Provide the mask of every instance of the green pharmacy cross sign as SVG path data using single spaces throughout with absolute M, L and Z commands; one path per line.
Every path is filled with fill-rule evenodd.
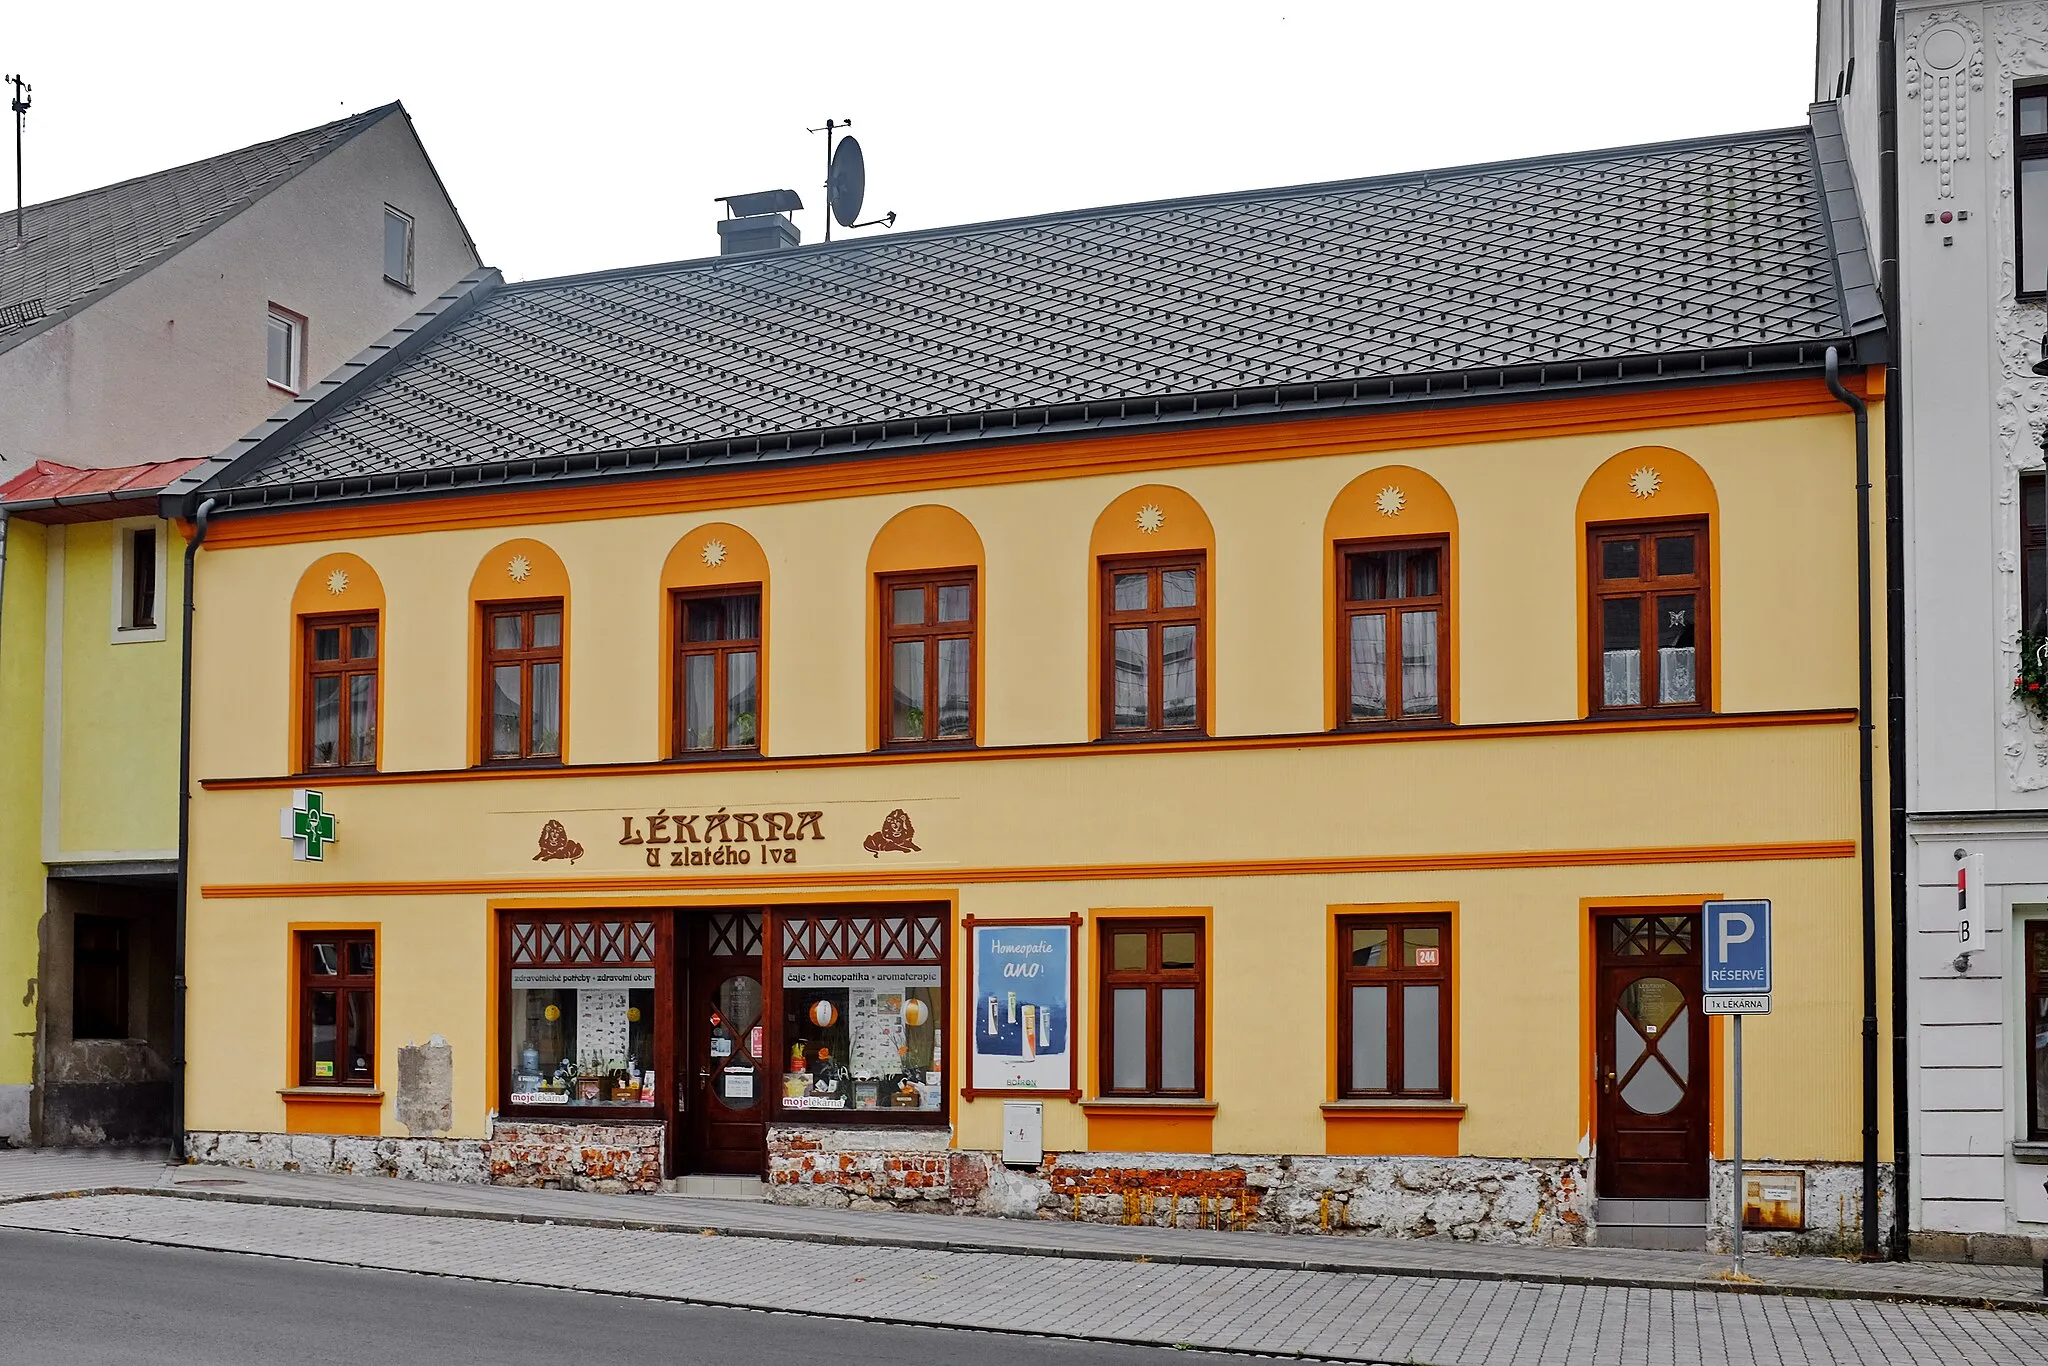
M 337 817 L 325 810 L 323 794 L 319 791 L 299 789 L 292 792 L 292 806 L 281 810 L 280 835 L 293 843 L 293 859 L 300 861 L 323 861 L 323 848 L 339 839 Z

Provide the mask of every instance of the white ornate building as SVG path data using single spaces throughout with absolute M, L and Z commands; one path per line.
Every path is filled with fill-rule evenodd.
M 2048 491 L 2042 486 L 2048 379 L 2040 376 L 2048 276 L 2048 2 L 2021 0 L 1961 4 L 1903 0 L 1821 0 L 1815 98 L 1839 101 L 1860 200 L 1882 262 L 1898 351 L 1889 425 L 1897 453 L 1887 470 L 1877 441 L 1877 477 L 1890 476 L 1904 525 L 1891 528 L 1897 568 L 1875 642 L 1882 666 L 1887 637 L 1903 639 L 1892 720 L 1905 757 L 1903 786 L 1888 795 L 1904 861 L 1894 867 L 1893 908 L 1906 942 L 1888 989 L 1906 996 L 1903 1036 L 1885 1040 L 1886 1106 L 1910 1146 L 1907 1211 L 1917 1253 L 2004 1260 L 2048 1254 L 2048 726 L 2015 698 L 2022 627 L 2048 621 Z M 1966 956 L 1956 881 L 1978 854 L 1983 869 L 1971 916 L 1980 949 Z M 1884 84 L 1890 66 L 1896 122 L 1896 191 L 1886 195 Z M 1879 41 L 1889 25 L 1896 44 L 1889 63 Z

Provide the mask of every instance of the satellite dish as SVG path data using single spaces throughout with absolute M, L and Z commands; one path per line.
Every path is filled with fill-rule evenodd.
M 850 228 L 856 226 L 863 203 L 865 188 L 864 154 L 857 140 L 850 135 L 839 141 L 831 159 L 828 180 L 829 211 L 839 226 Z

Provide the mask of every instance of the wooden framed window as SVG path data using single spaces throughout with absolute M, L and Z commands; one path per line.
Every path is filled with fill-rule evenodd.
M 758 587 L 676 595 L 675 725 L 676 753 L 682 755 L 726 751 L 754 751 L 759 744 L 761 596 Z
M 506 1111 L 576 1121 L 649 1118 L 673 1098 L 674 1000 L 672 918 L 667 910 L 644 911 L 500 912 L 498 925 L 500 962 L 499 1056 L 504 1061 L 498 1101 Z M 660 1081 L 671 1083 L 666 1097 L 656 1091 Z
M 1588 528 L 1592 711 L 1616 714 L 1701 711 L 1708 705 L 1709 581 L 1707 524 L 1700 520 Z
M 1345 1098 L 1398 1097 L 1449 1099 L 1451 1062 L 1451 935 L 1448 915 L 1381 916 L 1342 916 L 1337 921 L 1339 1049 L 1339 1095 Z
M 328 932 L 299 932 L 297 939 L 299 1014 L 299 1086 L 369 1086 L 375 1085 L 376 1027 L 376 937 L 371 930 Z
M 1168 558 L 1104 560 L 1101 564 L 1102 624 L 1102 712 L 1105 734 L 1115 739 L 1202 732 L 1206 698 L 1204 620 L 1206 594 L 1205 556 L 1195 555 Z
M 2027 1048 L 2027 1118 L 2029 1139 L 2035 1141 L 2048 1140 L 2048 921 L 2036 920 L 2025 923 L 2026 970 L 2024 974 L 2025 1012 L 2023 1031 Z
M 306 739 L 305 770 L 375 766 L 377 759 L 379 621 L 376 613 L 361 615 L 305 618 L 303 622 L 304 683 L 302 700 Z
M 947 742 L 971 743 L 974 737 L 976 575 L 972 568 L 886 577 L 879 581 L 881 630 L 880 669 L 883 713 L 879 732 L 885 746 Z
M 1352 543 L 1338 547 L 1339 590 L 1339 672 L 1340 724 L 1351 726 L 1440 721 L 1444 715 L 1443 680 L 1450 626 L 1445 580 L 1447 539 L 1425 541 Z
M 2023 298 L 2048 295 L 2048 86 L 2015 89 L 2015 135 L 2014 186 L 2016 234 L 2017 294 Z
M 1199 920 L 1147 919 L 1102 921 L 1099 949 L 1100 975 L 1100 1089 L 1104 1096 L 1200 1097 L 1206 1094 L 1205 978 L 1206 968 L 1204 924 Z
M 489 763 L 560 758 L 563 669 L 562 603 L 559 599 L 521 604 L 487 604 L 483 610 L 485 717 L 484 754 Z
M 770 987 L 766 1012 L 774 1027 L 766 1056 L 780 1061 L 780 1078 L 769 1116 L 814 1124 L 821 1118 L 832 1124 L 941 1125 L 947 1123 L 948 983 L 951 979 L 950 913 L 944 905 L 909 903 L 835 907 L 777 906 L 768 915 Z
M 2048 635 L 2048 474 L 2035 470 L 2019 476 L 2020 501 L 2022 630 L 2035 635 Z

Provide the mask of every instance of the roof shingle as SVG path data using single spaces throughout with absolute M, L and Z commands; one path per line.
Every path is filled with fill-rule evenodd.
M 1098 210 L 504 286 L 476 283 L 472 296 L 352 364 L 350 375 L 207 471 L 231 503 L 397 491 L 465 471 L 480 478 L 613 452 L 752 441 L 752 459 L 795 454 L 805 441 L 878 424 L 1242 391 L 1497 371 L 1642 357 L 1653 374 L 1664 360 L 1847 340 L 1871 325 L 1847 316 L 1813 133 L 1801 128 L 1515 163 Z

